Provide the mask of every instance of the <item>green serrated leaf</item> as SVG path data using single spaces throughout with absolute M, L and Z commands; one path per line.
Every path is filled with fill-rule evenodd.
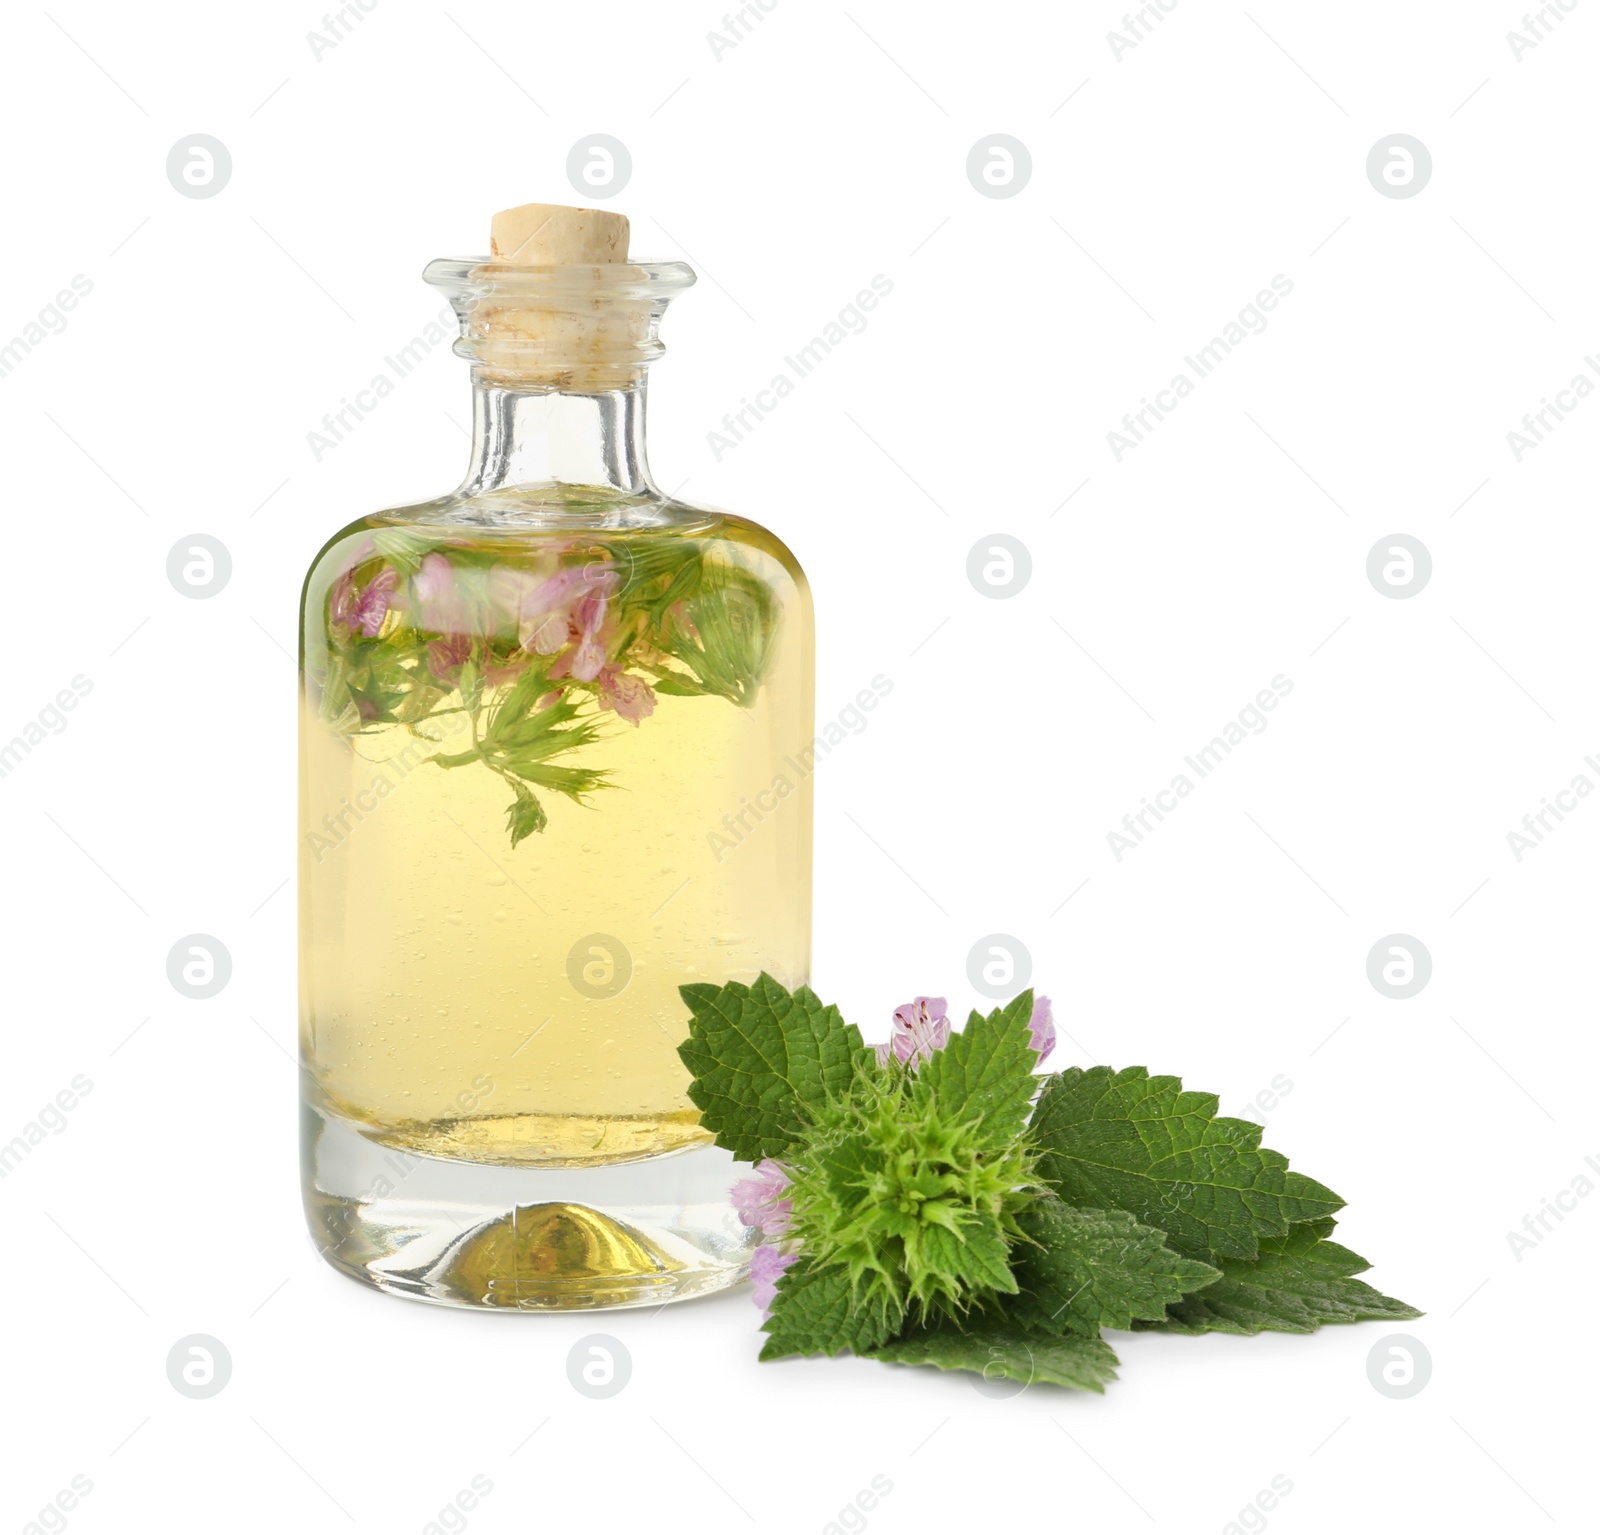
M 1265 1331 L 1311 1333 L 1321 1325 L 1376 1320 L 1409 1320 L 1424 1314 L 1353 1277 L 1371 1267 L 1365 1259 L 1327 1237 L 1331 1220 L 1294 1225 L 1285 1236 L 1262 1239 L 1260 1255 L 1254 1262 L 1222 1260 L 1222 1278 L 1170 1306 L 1163 1320 L 1138 1322 L 1139 1328 L 1193 1334 L 1216 1332 L 1250 1336 Z
M 991 1290 L 1009 1295 L 1016 1293 L 1017 1285 L 1009 1263 L 1009 1246 L 997 1221 L 962 1220 L 950 1227 L 925 1222 L 921 1236 L 922 1252 L 921 1261 L 948 1281 L 971 1290 Z
M 426 684 L 415 683 L 406 697 L 393 711 L 394 719 L 402 723 L 411 724 L 425 718 L 437 703 L 446 696 L 446 691 Z
M 1037 1332 L 1014 1325 L 984 1322 L 964 1331 L 950 1321 L 931 1328 L 915 1328 L 872 1350 L 868 1356 L 887 1362 L 976 1372 L 989 1381 L 1011 1380 L 1025 1385 L 1048 1384 L 1103 1393 L 1105 1384 L 1116 1379 L 1117 1359 L 1110 1347 L 1098 1338 Z
M 326 674 L 322 680 L 320 697 L 318 701 L 320 715 L 325 720 L 337 720 L 349 709 L 353 707 L 348 686 L 349 668 L 343 656 L 335 651 L 329 655 Z
M 678 594 L 697 589 L 704 552 L 700 542 L 673 537 L 654 540 L 635 539 L 600 546 L 624 579 L 616 598 L 621 607 L 644 606 L 655 621 L 671 602 L 662 602 L 663 590 L 677 589 Z
M 364 724 L 395 722 L 395 709 L 404 702 L 412 681 L 403 670 L 389 665 L 356 665 L 347 674 L 348 695 L 357 707 Z
M 661 647 L 690 673 L 701 691 L 721 696 L 742 707 L 752 706 L 772 657 L 779 612 L 766 583 L 743 569 L 708 563 L 701 565 L 699 594 L 681 604 L 686 621 L 672 627 Z
M 420 567 L 424 556 L 442 545 L 445 540 L 400 529 L 386 529 L 372 533 L 372 545 L 378 553 L 405 576 L 412 576 Z
M 491 716 L 485 730 L 485 742 L 495 742 L 504 739 L 511 728 L 526 719 L 535 702 L 549 686 L 545 668 L 529 665 L 506 692 Z M 564 707 L 559 702 L 554 708 Z
M 1164 1234 L 1121 1210 L 1079 1209 L 1048 1196 L 1034 1202 L 1018 1218 L 1024 1234 L 1037 1246 L 1018 1244 L 1015 1273 L 1022 1295 L 1004 1309 L 1011 1319 L 1044 1330 L 1097 1336 L 1100 1328 L 1129 1329 L 1135 1319 L 1164 1319 L 1168 1306 L 1220 1278 L 1217 1267 L 1179 1255 L 1166 1245 Z
M 492 748 L 523 755 L 532 754 L 543 755 L 590 743 L 599 738 L 593 721 L 571 724 L 580 711 L 579 703 L 564 699 L 517 720 L 499 723 L 487 733 L 486 740 Z
M 890 1297 L 881 1290 L 866 1290 L 854 1285 L 847 1271 L 839 1266 L 813 1267 L 803 1258 L 780 1277 L 770 1317 L 762 1328 L 769 1335 L 759 1357 L 764 1361 L 795 1355 L 834 1355 L 846 1349 L 861 1354 L 890 1339 L 901 1318 L 890 1310 Z
M 692 679 L 673 672 L 660 672 L 651 685 L 657 693 L 672 696 L 695 697 L 706 696 L 710 690 Z
M 364 722 L 356 705 L 347 698 L 343 709 L 335 716 L 328 721 L 331 730 L 338 735 L 349 736 L 359 733 L 363 729 Z
M 700 564 L 696 563 L 683 566 L 661 594 L 649 607 L 649 617 L 652 623 L 659 624 L 673 604 L 694 596 L 700 588 L 702 571 Z
M 987 1149 L 1005 1147 L 1019 1135 L 1027 1122 L 1030 1101 L 1039 1084 L 1032 1072 L 1037 1060 L 1028 1025 L 1034 1001 L 1031 989 L 985 1018 L 973 1011 L 964 1030 L 953 1037 L 919 1066 L 913 1092 L 935 1096 L 944 1114 L 964 1113 L 973 1119 L 972 1145 Z
M 733 981 L 720 988 L 702 984 L 683 986 L 679 991 L 691 1011 L 689 1037 L 678 1050 L 693 1079 L 688 1093 L 719 1144 L 744 1161 L 780 1156 L 796 1142 L 815 1111 L 847 1089 L 857 1074 L 869 1068 L 872 1058 L 855 1026 L 844 1022 L 837 1008 L 823 1005 L 807 986 L 790 993 L 764 971 L 752 986 Z
M 513 784 L 516 797 L 506 811 L 511 846 L 514 848 L 528 835 L 545 830 L 548 820 L 547 814 L 539 800 L 531 793 L 518 784 Z
M 349 735 L 361 730 L 363 721 L 350 689 L 350 670 L 342 656 L 335 652 L 331 657 L 318 702 L 320 718 L 338 735 Z
M 534 784 L 568 796 L 580 803 L 584 795 L 607 786 L 609 781 L 604 771 L 584 768 L 568 768 L 518 758 L 505 760 L 504 766 L 510 772 Z
M 1032 1135 L 1042 1154 L 1038 1170 L 1066 1204 L 1086 1208 L 1121 1209 L 1165 1233 L 1172 1247 L 1190 1257 L 1255 1259 L 1262 1239 L 1286 1235 L 1291 1225 L 1331 1215 L 1345 1203 L 1334 1192 L 1290 1169 L 1286 1157 L 1259 1146 L 1260 1127 L 1216 1116 L 1217 1097 L 1184 1090 L 1178 1077 L 1151 1077 L 1143 1066 L 1114 1072 L 1108 1067 L 1071 1068 L 1050 1079 L 1033 1114 Z

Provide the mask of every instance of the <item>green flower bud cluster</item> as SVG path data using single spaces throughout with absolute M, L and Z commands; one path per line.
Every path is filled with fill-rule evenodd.
M 794 1215 L 790 1233 L 818 1263 L 845 1265 L 856 1292 L 897 1320 L 910 1314 L 922 1322 L 936 1315 L 961 1316 L 985 1294 L 1017 1292 L 1007 1258 L 1011 1242 L 1023 1236 L 1016 1217 L 1034 1199 L 1033 1155 L 1019 1139 L 996 1149 L 975 1136 L 971 1109 L 951 1107 L 907 1069 L 895 1068 L 856 1082 L 847 1096 L 822 1108 L 792 1160 L 807 1173 L 793 1185 Z

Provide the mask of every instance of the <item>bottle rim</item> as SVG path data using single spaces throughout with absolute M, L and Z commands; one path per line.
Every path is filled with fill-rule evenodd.
M 692 266 L 682 261 L 635 261 L 573 265 L 515 266 L 501 263 L 492 257 L 440 257 L 429 262 L 422 273 L 424 280 L 447 293 L 459 310 L 458 296 L 471 304 L 486 298 L 507 301 L 523 296 L 531 299 L 548 298 L 560 294 L 603 296 L 619 299 L 669 300 L 698 281 Z

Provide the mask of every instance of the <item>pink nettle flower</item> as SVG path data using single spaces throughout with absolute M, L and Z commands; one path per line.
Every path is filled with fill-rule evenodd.
M 470 657 L 471 641 L 467 634 L 451 633 L 429 642 L 427 647 L 428 665 L 434 676 L 444 682 L 453 683 L 461 668 Z
M 543 655 L 553 655 L 566 645 L 571 635 L 572 609 L 589 588 L 588 571 L 584 568 L 571 567 L 562 569 L 535 585 L 522 596 L 516 615 L 519 641 L 524 649 Z
M 1029 1023 L 1032 1045 L 1038 1056 L 1038 1060 L 1041 1065 L 1054 1049 L 1057 1037 L 1052 1015 L 1050 998 L 1043 996 L 1036 996 Z
M 464 635 L 472 629 L 467 617 L 466 604 L 454 568 L 445 556 L 436 551 L 425 556 L 411 583 L 416 627 L 448 636 Z
M 563 611 L 553 611 L 540 618 L 528 620 L 519 626 L 519 639 L 524 649 L 540 655 L 552 655 L 559 651 L 567 641 L 570 628 L 569 616 Z
M 520 644 L 524 613 L 540 589 L 550 578 L 556 567 L 553 561 L 540 561 L 539 568 L 531 569 L 518 565 L 496 564 L 489 569 L 484 580 L 484 593 L 488 611 L 494 621 L 496 636 L 518 635 Z
M 608 658 L 607 647 L 616 625 L 609 612 L 610 601 L 620 583 L 617 573 L 608 566 L 592 564 L 581 567 L 567 567 L 524 593 L 518 602 L 517 627 L 521 647 L 540 655 L 553 655 L 565 650 L 550 671 L 551 677 L 594 682 Z
M 625 672 L 616 663 L 606 663 L 597 675 L 599 705 L 602 710 L 614 710 L 622 718 L 637 726 L 642 719 L 652 715 L 656 706 L 655 692 L 644 679 Z
M 519 616 L 519 635 L 525 648 L 538 649 L 539 653 L 551 654 L 569 639 L 575 626 L 581 631 L 584 626 L 574 610 L 590 595 L 609 596 L 619 583 L 615 572 L 603 566 L 564 567 L 536 586 L 524 601 Z M 603 606 L 597 616 L 604 617 Z
M 913 1002 L 896 1009 L 890 1041 L 876 1047 L 878 1063 L 885 1066 L 891 1056 L 915 1070 L 918 1064 L 949 1042 L 952 1026 L 946 1014 L 947 1000 L 941 997 L 918 996 Z
M 746 1225 L 756 1227 L 768 1236 L 781 1236 L 788 1228 L 792 1219 L 792 1200 L 782 1197 L 791 1181 L 788 1171 L 778 1161 L 768 1158 L 757 1164 L 756 1176 L 740 1180 L 732 1186 L 730 1197 L 737 1212 Z
M 607 661 L 606 649 L 601 634 L 606 627 L 609 593 L 616 585 L 615 574 L 607 572 L 608 586 L 590 585 L 573 606 L 571 620 L 577 643 L 569 664 L 570 673 L 576 681 L 594 681 Z
M 751 1256 L 750 1275 L 752 1283 L 752 1298 L 765 1317 L 769 1315 L 775 1299 L 778 1281 L 784 1271 L 798 1260 L 799 1253 L 782 1253 L 776 1246 L 764 1245 L 757 1248 Z
M 330 617 L 332 622 L 343 627 L 353 636 L 357 631 L 369 638 L 376 637 L 381 628 L 400 580 L 399 573 L 392 567 L 386 566 L 358 593 L 355 588 L 353 571 L 347 570 L 336 579 L 330 591 Z

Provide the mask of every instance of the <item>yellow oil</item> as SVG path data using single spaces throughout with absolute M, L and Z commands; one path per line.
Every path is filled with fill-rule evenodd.
M 676 1048 L 687 1032 L 680 984 L 752 979 L 764 969 L 791 988 L 808 978 L 810 931 L 812 644 L 809 596 L 788 552 L 761 530 L 728 518 L 693 533 L 713 558 L 730 558 L 768 583 L 778 615 L 775 646 L 761 686 L 747 707 L 720 697 L 660 696 L 654 713 L 637 725 L 600 713 L 602 738 L 572 754 L 572 764 L 604 768 L 612 781 L 581 804 L 547 793 L 548 826 L 512 847 L 506 832 L 507 782 L 480 766 L 446 769 L 426 759 L 472 743 L 458 691 L 440 700 L 429 720 L 342 733 L 322 718 L 314 681 L 306 687 L 302 718 L 300 836 L 302 1051 L 316 1107 L 356 1122 L 368 1136 L 407 1150 L 500 1165 L 571 1167 L 628 1161 L 704 1141 Z M 328 547 L 308 580 L 305 625 L 308 672 L 322 655 L 327 592 L 345 551 L 368 529 L 365 523 Z M 484 545 L 513 560 L 537 544 L 539 534 L 494 534 Z M 645 541 L 691 536 L 654 528 L 627 537 Z

